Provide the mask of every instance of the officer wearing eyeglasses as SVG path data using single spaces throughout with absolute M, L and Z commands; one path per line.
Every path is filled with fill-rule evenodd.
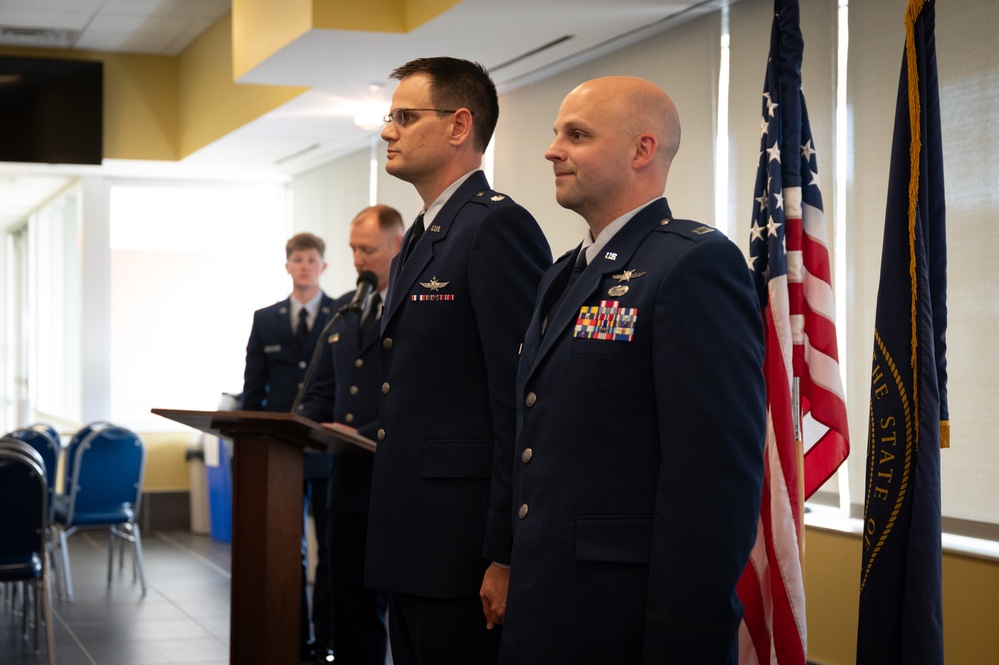
M 550 247 L 533 217 L 507 195 L 492 190 L 479 166 L 498 118 L 498 102 L 494 84 L 480 64 L 442 57 L 415 60 L 395 70 L 391 76 L 399 81 L 381 137 L 387 142 L 386 172 L 413 185 L 423 201 L 423 210 L 403 239 L 401 252 L 392 263 L 389 294 L 382 315 L 381 346 L 382 391 L 369 519 L 365 582 L 370 588 L 389 590 L 389 633 L 395 665 L 496 663 L 505 604 L 511 541 L 511 476 L 515 418 L 514 387 L 519 345 L 532 311 L 536 288 L 551 260 Z

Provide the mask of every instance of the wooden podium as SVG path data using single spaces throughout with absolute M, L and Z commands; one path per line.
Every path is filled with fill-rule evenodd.
M 203 411 L 152 409 L 153 413 L 213 435 L 233 439 L 233 510 L 230 624 L 230 664 L 265 663 L 272 665 L 296 665 L 299 661 L 301 591 L 302 486 L 304 452 L 309 449 L 325 452 L 342 453 L 374 450 L 374 443 L 358 435 L 325 427 L 301 416 L 291 414 L 245 411 Z

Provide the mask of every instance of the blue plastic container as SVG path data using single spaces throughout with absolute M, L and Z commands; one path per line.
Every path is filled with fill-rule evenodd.
M 230 452 L 231 448 L 224 439 L 218 439 L 217 444 L 219 448 L 219 466 L 206 466 L 208 482 L 208 497 L 210 517 L 210 527 L 211 537 L 216 541 L 229 543 L 232 539 L 232 468 Z

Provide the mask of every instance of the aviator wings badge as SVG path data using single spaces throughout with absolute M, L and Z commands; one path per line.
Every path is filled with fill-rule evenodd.
M 436 276 L 433 276 L 430 282 L 420 282 L 420 285 L 432 291 L 438 291 L 442 288 L 447 286 L 450 282 L 442 282 L 437 280 Z
M 646 274 L 646 271 L 639 271 L 630 269 L 614 275 L 611 277 L 621 283 L 610 288 L 607 293 L 613 297 L 621 297 L 629 291 L 629 285 L 623 284 Z
M 643 276 L 647 271 L 638 271 L 631 269 L 633 270 L 626 270 L 621 273 L 612 276 L 612 278 L 621 282 L 627 282 L 633 279 Z

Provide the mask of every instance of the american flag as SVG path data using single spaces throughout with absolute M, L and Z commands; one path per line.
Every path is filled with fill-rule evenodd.
M 815 154 L 800 81 L 802 47 L 797 0 L 776 0 L 770 51 L 762 103 L 761 148 L 750 237 L 750 265 L 756 281 L 766 336 L 764 370 L 767 383 L 768 430 L 765 451 L 765 477 L 757 540 L 737 589 L 745 610 L 740 633 L 740 662 L 805 665 L 807 648 L 804 590 L 801 563 L 804 540 L 803 501 L 834 473 L 849 451 L 845 405 L 838 364 L 830 267 Z M 808 421 L 809 442 L 801 442 L 801 420 L 796 434 L 794 402 L 799 400 L 801 418 Z

